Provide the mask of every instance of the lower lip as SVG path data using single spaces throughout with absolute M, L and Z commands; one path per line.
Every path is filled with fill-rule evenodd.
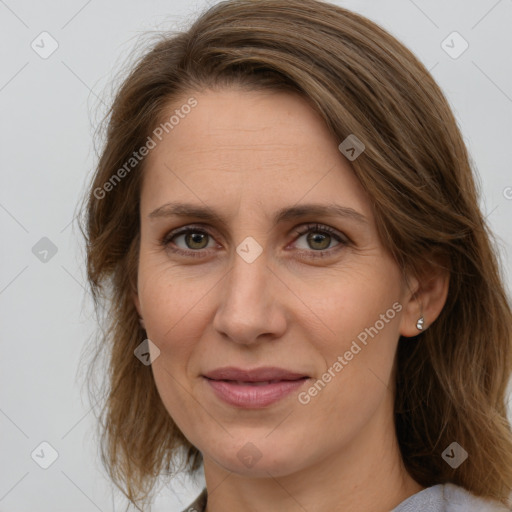
M 234 406 L 246 408 L 261 408 L 275 403 L 299 388 L 310 379 L 306 378 L 290 381 L 283 381 L 261 385 L 239 384 L 232 381 L 224 381 L 205 378 L 217 396 L 229 404 Z

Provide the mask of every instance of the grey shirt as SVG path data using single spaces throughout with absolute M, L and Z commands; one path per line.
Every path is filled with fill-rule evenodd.
M 390 512 L 511 512 L 512 509 L 505 507 L 499 503 L 479 498 L 463 488 L 450 483 L 445 484 L 439 484 L 425 489 L 409 497 Z M 182 512 L 204 512 L 207 500 L 207 491 L 205 487 L 196 500 Z
M 411 496 L 395 508 L 390 512 L 510 512 L 510 509 L 496 502 L 483 499 L 474 495 L 462 487 L 450 483 L 445 484 L 439 484 L 425 489 Z

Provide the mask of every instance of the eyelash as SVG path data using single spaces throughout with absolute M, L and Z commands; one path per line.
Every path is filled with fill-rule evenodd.
M 309 224 L 301 228 L 297 228 L 295 232 L 299 237 L 312 232 L 327 233 L 340 243 L 333 248 L 318 251 L 303 249 L 299 249 L 299 253 L 311 253 L 311 258 L 321 258 L 326 257 L 328 252 L 336 251 L 336 248 L 340 249 L 346 246 L 350 243 L 349 239 L 343 236 L 337 231 L 330 227 L 322 224 L 315 223 Z M 160 245 L 176 254 L 189 257 L 204 258 L 205 249 L 193 250 L 186 250 L 170 246 L 171 240 L 180 235 L 191 233 L 205 234 L 211 237 L 212 236 L 208 231 L 201 227 L 192 225 L 185 228 L 180 228 L 165 235 L 160 241 Z

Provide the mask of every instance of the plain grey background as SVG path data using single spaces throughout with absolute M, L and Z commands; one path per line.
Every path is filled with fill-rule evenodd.
M 77 205 L 96 162 L 93 141 L 94 131 L 109 102 L 112 81 L 116 79 L 128 54 L 140 43 L 139 35 L 148 31 L 175 29 L 186 26 L 204 7 L 215 2 L 177 0 L 127 1 L 37 1 L 0 0 L 0 44 L 1 172 L 0 205 L 1 241 L 0 264 L 0 320 L 2 351 L 0 374 L 0 512 L 122 511 L 127 505 L 112 489 L 98 459 L 93 433 L 94 415 L 83 387 L 84 368 L 80 364 L 82 351 L 95 327 L 91 301 L 86 290 L 82 241 L 74 222 Z M 360 13 L 382 25 L 411 49 L 430 70 L 450 101 L 482 183 L 482 208 L 498 238 L 507 282 L 511 290 L 512 194 L 511 152 L 512 116 L 512 0 L 413 0 L 339 0 L 335 3 Z M 181 478 L 162 488 L 151 511 L 175 511 L 187 507 L 203 485 Z M 51 460 L 51 449 L 42 442 L 50 443 L 58 458 L 45 470 L 39 465 Z

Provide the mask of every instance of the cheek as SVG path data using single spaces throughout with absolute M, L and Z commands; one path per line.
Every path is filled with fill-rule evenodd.
M 326 339 L 326 345 L 336 346 L 336 349 L 344 348 L 360 335 L 360 339 L 364 344 L 365 334 L 368 340 L 374 339 L 369 332 L 380 338 L 393 338 L 394 334 L 398 335 L 398 321 L 402 307 L 400 303 L 401 291 L 397 275 L 393 267 L 374 267 L 365 272 L 352 272 L 344 274 L 341 278 L 326 281 L 319 291 L 309 292 L 310 297 L 317 296 L 312 309 L 328 328 L 329 340 Z M 336 339 L 340 340 L 338 344 L 332 342 Z
M 337 336 L 332 335 L 327 339 L 317 337 L 317 346 L 323 357 L 326 371 L 340 375 L 357 385 L 359 381 L 364 380 L 373 373 L 384 382 L 388 380 L 394 360 L 399 334 L 399 328 L 398 315 L 390 302 L 370 312 L 367 308 L 363 313 L 350 311 L 338 312 L 338 327 L 333 329 Z
M 200 369 L 199 362 L 201 353 L 198 349 L 198 345 L 212 321 L 212 303 L 214 280 L 211 276 L 193 277 L 185 269 L 174 266 L 159 255 L 148 255 L 141 257 L 139 269 L 139 294 L 148 338 L 159 347 L 160 354 L 153 364 L 154 380 L 169 411 L 172 406 L 174 418 L 175 406 L 187 398 Z
M 315 340 L 316 349 L 322 358 L 324 366 L 310 388 L 306 389 L 300 400 L 304 407 L 303 411 L 312 430 L 327 428 L 333 437 L 342 440 L 351 437 L 358 425 L 366 424 L 388 395 L 391 385 L 391 378 L 399 331 L 399 321 L 401 305 L 397 300 L 400 296 L 397 287 L 376 287 L 359 285 L 349 286 L 346 286 L 336 294 L 332 293 L 329 301 L 324 301 L 322 318 L 332 331 L 328 336 L 319 336 L 313 327 L 309 331 L 308 339 Z
M 141 264 L 139 268 L 139 298 L 144 319 L 147 336 L 158 348 L 160 352 L 159 357 L 153 362 L 152 367 L 158 388 L 162 381 L 172 380 L 171 375 L 178 377 L 175 372 L 183 372 L 185 368 L 184 363 L 190 350 L 190 345 L 187 341 L 187 333 L 183 329 L 186 325 L 190 325 L 187 320 L 193 303 L 193 299 L 180 284 L 170 279 L 167 272 L 158 268 L 158 266 L 145 266 Z M 170 382 L 164 386 L 168 391 Z
M 182 367 L 183 360 L 193 348 L 195 340 L 199 339 L 199 334 L 203 328 L 197 316 L 197 298 L 187 290 L 183 290 L 179 285 L 169 286 L 163 286 L 162 282 L 154 287 L 148 288 L 145 295 L 145 321 L 148 337 L 158 346 L 168 365 Z
M 365 278 L 355 276 L 324 288 L 324 293 L 329 298 L 316 304 L 321 312 L 320 317 L 330 330 L 322 329 L 327 335 L 319 336 L 313 326 L 309 332 L 309 338 L 315 341 L 316 347 L 324 362 L 324 372 L 319 378 L 326 385 L 320 384 L 318 394 L 312 389 L 313 399 L 329 414 L 342 415 L 341 410 L 359 411 L 364 415 L 364 409 L 371 410 L 382 398 L 390 381 L 399 335 L 400 317 L 403 307 L 400 301 L 400 287 L 392 267 L 388 272 L 381 272 L 377 275 L 365 274 Z
M 153 254 L 148 251 L 142 255 L 139 264 L 138 287 L 141 307 L 148 333 L 153 335 L 155 339 L 164 342 L 178 330 L 183 329 L 184 325 L 190 324 L 189 315 L 193 315 L 194 310 L 204 296 L 207 288 L 204 282 L 196 284 L 180 270 L 170 265 L 168 260 L 161 254 Z
M 141 270 L 140 279 L 141 286 L 139 290 L 148 337 L 160 350 L 159 356 L 152 364 L 153 375 L 158 392 L 167 411 L 183 433 L 191 431 L 190 418 L 190 398 L 193 393 L 193 357 L 204 326 L 198 316 L 201 308 L 201 294 L 189 283 L 173 274 L 171 279 L 169 268 L 156 265 Z

